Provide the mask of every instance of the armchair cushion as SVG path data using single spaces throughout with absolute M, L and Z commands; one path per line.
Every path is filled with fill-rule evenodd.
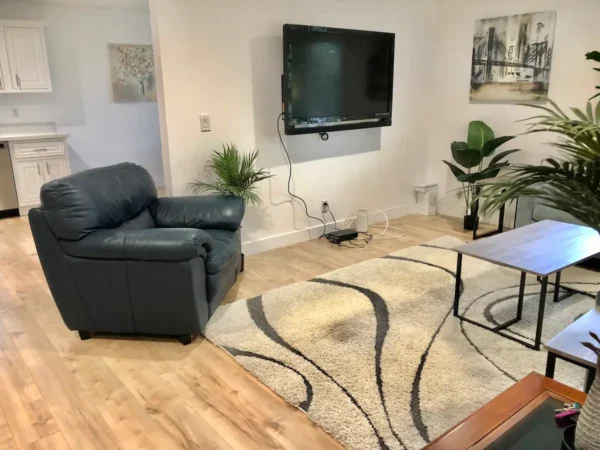
M 211 237 L 204 231 L 196 229 L 163 229 L 155 228 L 143 230 L 99 230 L 78 241 L 59 241 L 64 252 L 73 257 L 95 259 L 124 260 L 153 261 L 184 261 L 200 257 L 206 258 L 208 252 L 212 251 L 213 245 Z
M 160 198 L 149 208 L 157 227 L 178 228 L 219 229 L 233 232 L 239 229 L 245 212 L 245 203 L 240 197 L 214 196 L 201 196 Z

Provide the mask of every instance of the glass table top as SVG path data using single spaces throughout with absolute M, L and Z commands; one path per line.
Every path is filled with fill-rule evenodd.
M 544 401 L 536 408 L 519 422 L 501 436 L 494 442 L 485 448 L 489 450 L 561 450 L 562 446 L 562 439 L 564 428 L 559 428 L 556 423 L 554 417 L 555 413 L 554 410 L 565 407 L 562 402 L 554 398 L 550 397 Z

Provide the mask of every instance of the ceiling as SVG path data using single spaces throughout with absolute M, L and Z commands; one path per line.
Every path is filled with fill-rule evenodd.
M 57 4 L 79 6 L 86 6 L 101 7 L 123 9 L 148 10 L 148 0 L 17 0 L 24 3 L 51 4 Z

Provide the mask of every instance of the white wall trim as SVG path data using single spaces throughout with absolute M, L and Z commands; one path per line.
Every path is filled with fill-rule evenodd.
M 460 202 L 449 204 L 443 201 L 439 201 L 437 210 L 438 214 L 443 215 L 461 218 L 464 216 L 465 210 L 464 205 Z M 511 205 L 506 208 L 504 220 L 504 226 L 510 228 L 514 227 L 515 214 L 514 205 Z M 499 215 L 497 212 L 490 215 L 480 217 L 480 223 L 484 223 L 492 225 L 498 225 Z
M 318 238 L 322 234 L 323 228 L 322 223 L 302 230 L 297 230 L 242 243 L 242 252 L 246 254 L 254 254 L 305 241 Z M 415 204 L 406 204 L 390 208 L 383 209 L 389 219 L 394 219 L 415 213 Z M 380 223 L 383 219 L 375 213 L 370 215 L 369 223 Z M 328 231 L 333 231 L 333 221 L 326 222 Z M 338 227 L 343 226 L 346 219 L 336 221 Z

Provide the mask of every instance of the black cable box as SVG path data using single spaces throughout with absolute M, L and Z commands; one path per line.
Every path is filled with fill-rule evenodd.
M 357 239 L 358 233 L 354 230 L 348 229 L 343 230 L 337 230 L 333 232 L 326 234 L 326 238 L 332 243 L 336 244 L 340 244 L 342 242 Z

